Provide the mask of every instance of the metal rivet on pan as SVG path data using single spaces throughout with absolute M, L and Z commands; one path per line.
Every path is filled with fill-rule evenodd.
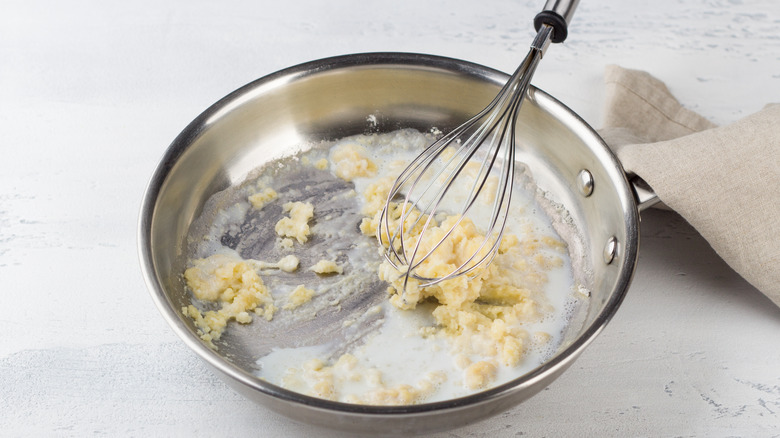
M 590 196 L 593 192 L 594 182 L 592 174 L 586 169 L 584 169 L 579 172 L 578 179 L 578 187 L 582 195 L 586 197 Z
M 611 236 L 607 241 L 605 246 L 603 256 L 604 254 L 604 260 L 606 264 L 611 264 L 615 257 L 617 253 L 618 247 L 618 241 L 615 236 Z

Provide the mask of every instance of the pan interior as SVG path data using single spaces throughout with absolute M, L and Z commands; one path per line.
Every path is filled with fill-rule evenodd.
M 246 337 L 227 334 L 217 353 L 200 344 L 191 321 L 179 311 L 191 301 L 181 276 L 186 266 L 190 234 L 203 212 L 215 209 L 206 202 L 229 202 L 230 196 L 211 198 L 241 185 L 254 169 L 306 147 L 356 134 L 389 132 L 408 127 L 424 132 L 434 127 L 447 132 L 481 109 L 494 97 L 506 77 L 498 72 L 465 63 L 440 58 L 402 57 L 377 58 L 370 62 L 358 58 L 313 70 L 304 66 L 250 84 L 220 101 L 194 121 L 171 145 L 148 192 L 153 199 L 148 220 L 149 258 L 163 313 L 188 341 L 209 362 L 230 372 L 243 372 L 244 378 L 254 372 L 259 347 L 250 347 Z M 556 231 L 568 242 L 576 280 L 590 296 L 571 309 L 573 317 L 565 333 L 563 344 L 551 362 L 570 360 L 596 335 L 616 309 L 631 277 L 636 249 L 635 211 L 622 171 L 596 134 L 566 107 L 539 90 L 532 88 L 521 110 L 517 158 L 528 167 L 548 212 L 555 212 Z M 578 186 L 578 175 L 586 169 L 595 181 L 593 194 L 584 197 Z M 604 260 L 604 245 L 613 237 L 618 244 L 616 255 L 608 264 Z M 337 191 L 346 189 L 324 180 L 308 189 Z M 366 306 L 383 295 L 378 293 L 351 305 Z M 259 380 L 252 385 L 273 392 L 277 389 Z M 368 289 L 384 288 L 381 283 L 367 284 Z

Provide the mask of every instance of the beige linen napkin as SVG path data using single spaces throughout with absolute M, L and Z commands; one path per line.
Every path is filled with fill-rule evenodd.
M 771 105 L 758 112 L 726 126 L 718 127 L 693 111 L 683 108 L 661 81 L 644 72 L 608 65 L 605 77 L 607 102 L 604 128 L 599 132 L 617 154 L 624 167 L 644 179 L 667 206 L 680 214 L 706 239 L 716 252 L 739 274 L 780 306 L 780 105 Z

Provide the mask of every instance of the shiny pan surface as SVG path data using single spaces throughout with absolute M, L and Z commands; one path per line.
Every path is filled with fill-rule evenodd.
M 307 142 L 320 142 L 368 132 L 389 132 L 403 127 L 428 131 L 432 126 L 446 132 L 483 108 L 495 95 L 509 76 L 486 67 L 454 59 L 418 54 L 396 53 L 368 53 L 317 60 L 276 72 L 242 87 L 211 106 L 186 127 L 167 149 L 146 190 L 139 221 L 139 254 L 147 285 L 159 310 L 178 336 L 229 385 L 251 400 L 291 418 L 336 429 L 364 433 L 421 433 L 455 428 L 502 412 L 538 393 L 564 372 L 605 326 L 619 306 L 631 280 L 637 258 L 638 213 L 633 191 L 619 162 L 591 127 L 564 105 L 539 89 L 531 87 L 520 114 L 518 159 L 529 167 L 534 179 L 552 202 L 563 206 L 568 213 L 564 223 L 577 232 L 568 237 L 577 280 L 587 288 L 591 297 L 574 314 L 559 351 L 547 362 L 514 381 L 465 397 L 439 402 L 405 406 L 359 406 L 313 398 L 284 389 L 257 378 L 253 373 L 256 358 L 228 346 L 217 351 L 208 348 L 199 338 L 191 321 L 180 312 L 190 300 L 181 277 L 186 261 L 186 241 L 189 228 L 211 195 L 241 183 L 253 169 Z

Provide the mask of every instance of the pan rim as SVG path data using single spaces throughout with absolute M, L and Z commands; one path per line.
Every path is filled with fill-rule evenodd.
M 626 222 L 627 240 L 623 246 L 625 262 L 618 277 L 618 283 L 601 311 L 573 342 L 537 368 L 515 379 L 478 393 L 444 401 L 398 406 L 357 405 L 326 400 L 290 391 L 264 381 L 227 361 L 205 345 L 185 324 L 167 300 L 167 295 L 156 273 L 151 244 L 151 230 L 157 199 L 171 169 L 193 139 L 206 129 L 215 115 L 242 96 L 259 92 L 265 87 L 296 80 L 322 72 L 351 67 L 384 67 L 395 66 L 437 70 L 470 76 L 501 86 L 510 76 L 494 69 L 467 61 L 435 55 L 401 52 L 368 52 L 324 58 L 307 62 L 283 69 L 255 80 L 239 88 L 217 101 L 188 124 L 166 149 L 145 190 L 138 220 L 138 252 L 144 280 L 156 306 L 176 334 L 201 359 L 237 384 L 271 397 L 313 409 L 349 415 L 386 417 L 413 415 L 455 410 L 485 403 L 533 385 L 534 381 L 568 367 L 605 327 L 617 311 L 630 285 L 636 265 L 638 250 L 638 210 L 621 164 L 595 131 L 575 113 L 555 98 L 534 86 L 529 90 L 541 107 L 554 106 L 564 109 L 567 116 L 575 118 L 601 145 L 600 155 L 613 167 L 621 172 L 623 181 L 619 195 L 624 206 L 623 210 Z

